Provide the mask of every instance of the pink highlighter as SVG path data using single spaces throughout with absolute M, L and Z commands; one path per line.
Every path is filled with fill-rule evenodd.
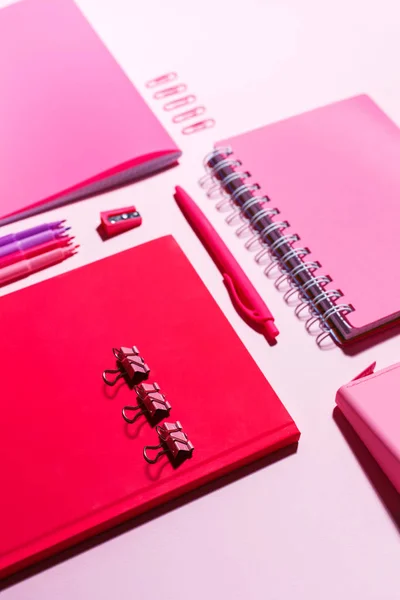
M 336 396 L 336 402 L 342 412 L 381 467 L 400 494 L 400 362 L 382 370 L 374 372 L 375 362 L 353 380 L 339 389 Z
M 0 258 L 0 270 L 7 266 L 14 264 L 20 261 L 32 258 L 58 248 L 69 246 L 74 238 L 71 236 L 64 236 L 24 250 L 20 249 L 4 257 Z
M 0 286 L 20 279 L 38 271 L 56 264 L 75 254 L 78 246 L 64 246 L 33 257 L 29 259 L 25 259 L 0 269 Z

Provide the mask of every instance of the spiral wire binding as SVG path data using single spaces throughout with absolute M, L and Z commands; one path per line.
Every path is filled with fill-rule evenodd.
M 209 198 L 222 197 L 216 206 L 221 212 L 228 204 L 234 211 L 226 218 L 227 224 L 234 224 L 236 219 L 247 219 L 235 230 L 238 237 L 251 235 L 244 244 L 247 249 L 251 251 L 258 242 L 262 246 L 254 258 L 260 265 L 266 256 L 270 262 L 264 272 L 267 276 L 273 268 L 278 268 L 281 274 L 275 281 L 276 289 L 281 290 L 284 285 L 289 286 L 285 291 L 284 298 L 287 303 L 297 292 L 298 298 L 295 313 L 299 319 L 307 308 L 308 314 L 305 325 L 309 333 L 317 322 L 321 331 L 317 338 L 318 345 L 328 335 L 339 342 L 335 331 L 328 322 L 335 314 L 348 329 L 344 316 L 354 311 L 353 307 L 346 303 L 335 303 L 343 294 L 339 289 L 324 289 L 332 280 L 328 275 L 314 274 L 322 266 L 316 261 L 303 260 L 310 252 L 309 248 L 292 246 L 301 239 L 297 234 L 284 234 L 272 243 L 267 242 L 267 236 L 276 231 L 282 232 L 291 226 L 287 221 L 275 221 L 260 230 L 255 227 L 265 216 L 274 217 L 280 213 L 278 209 L 269 207 L 269 196 L 254 195 L 261 187 L 257 184 L 248 185 L 243 181 L 251 176 L 249 172 L 236 170 L 242 163 L 232 156 L 232 149 L 228 146 L 215 149 L 206 155 L 203 162 L 206 173 L 199 181 L 200 186 L 205 189 Z M 230 195 L 225 191 L 230 183 L 239 179 L 242 183 Z M 295 278 L 305 271 L 309 280 L 301 284 Z M 301 264 L 291 268 L 287 261 L 296 257 L 301 260 Z M 221 177 L 221 170 L 227 167 L 233 168 L 235 172 Z M 249 218 L 248 214 L 249 209 L 257 205 L 261 206 L 259 210 Z M 277 256 L 276 251 L 287 246 L 292 248 L 281 256 Z M 239 206 L 238 202 L 244 193 L 252 195 Z M 313 287 L 319 292 L 310 299 L 307 293 Z M 328 308 L 322 311 L 320 306 L 323 300 Z

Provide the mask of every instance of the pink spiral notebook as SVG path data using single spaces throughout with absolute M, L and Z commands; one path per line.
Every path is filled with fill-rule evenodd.
M 283 274 L 277 286 L 287 292 L 285 298 L 293 302 L 287 287 L 292 286 L 311 313 L 307 327 L 311 330 L 319 320 L 324 332 L 328 331 L 338 344 L 344 344 L 400 322 L 400 238 L 399 233 L 400 211 L 400 130 L 367 95 L 359 95 L 219 142 L 214 152 L 206 159 L 206 166 L 215 182 L 208 194 L 213 196 L 219 185 L 228 194 L 235 213 L 243 218 L 240 234 L 244 236 L 246 225 L 258 235 L 258 262 L 268 265 L 271 259 L 276 260 Z M 255 243 L 247 241 L 250 250 L 257 250 Z M 300 308 L 299 314 L 308 314 Z
M 0 188 L 0 223 L 4 223 L 40 210 L 144 176 L 174 163 L 181 153 L 173 141 L 72 0 L 24 0 L 0 10 L 0 163 L 1 167 Z

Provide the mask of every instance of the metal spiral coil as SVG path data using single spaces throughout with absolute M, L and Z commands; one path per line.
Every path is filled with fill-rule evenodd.
M 275 253 L 280 247 L 299 241 L 299 236 L 295 234 L 291 235 L 286 235 L 281 238 L 270 245 L 263 244 L 263 246 L 259 253 L 255 256 L 255 260 L 260 264 L 264 256 L 268 255 L 272 267 L 279 260 Z M 267 275 L 268 267 L 265 271 Z
M 204 188 L 208 188 L 208 187 L 213 181 L 215 175 L 219 169 L 229 166 L 235 167 L 241 165 L 240 161 L 227 158 L 225 160 L 220 162 L 217 166 L 209 170 L 209 172 L 204 175 L 199 181 L 200 186 Z
M 317 321 L 320 329 L 337 340 L 336 333 L 328 322 L 335 314 L 343 323 L 345 316 L 355 309 L 349 304 L 335 302 L 344 295 L 338 290 L 325 288 L 332 281 L 329 276 L 317 273 L 322 268 L 318 261 L 303 260 L 310 252 L 309 248 L 293 246 L 300 241 L 299 235 L 290 233 L 283 234 L 272 242 L 268 237 L 274 232 L 282 232 L 290 227 L 289 222 L 281 220 L 270 223 L 262 229 L 260 223 L 264 217 L 274 217 L 279 214 L 279 209 L 270 207 L 270 197 L 257 194 L 261 187 L 256 183 L 248 184 L 244 181 L 252 176 L 247 171 L 235 170 L 243 164 L 232 155 L 232 148 L 228 146 L 215 149 L 206 156 L 203 162 L 206 172 L 199 182 L 202 187 L 207 189 L 207 197 L 214 198 L 217 194 L 222 197 L 217 206 L 220 211 L 230 204 L 233 211 L 226 219 L 227 224 L 234 224 L 238 220 L 242 222 L 235 232 L 238 237 L 250 235 L 245 244 L 247 250 L 252 250 L 257 243 L 262 247 L 254 257 L 258 264 L 267 256 L 270 262 L 264 272 L 268 275 L 271 269 L 278 267 L 281 274 L 275 281 L 275 285 L 280 291 L 285 284 L 291 289 L 286 289 L 284 297 L 287 302 L 297 292 L 299 303 L 294 312 L 299 317 L 307 308 L 309 315 L 305 325 L 308 332 Z M 294 257 L 302 263 L 292 268 L 289 263 Z M 306 273 L 309 280 L 303 283 L 298 281 L 299 276 Z M 314 297 L 308 296 L 311 288 L 317 290 Z M 226 174 L 220 172 L 227 167 L 234 171 Z M 231 192 L 229 187 L 233 183 L 240 184 L 234 188 Z M 258 204 L 260 208 L 254 214 L 254 209 Z M 325 307 L 321 310 L 321 302 L 325 302 Z M 282 254 L 288 245 L 291 248 Z
M 236 207 L 234 211 L 226 220 L 229 225 L 234 220 L 237 215 L 240 215 L 242 221 L 243 219 L 243 215 L 246 215 L 246 211 L 256 204 L 264 204 L 269 200 L 265 197 L 259 196 L 254 196 L 243 204 L 242 208 Z M 235 207 L 238 198 L 242 192 L 240 190 L 248 192 L 249 191 L 255 191 L 259 188 L 256 185 L 252 186 L 248 186 L 244 184 L 231 195 L 231 204 Z M 251 233 L 251 226 L 250 219 L 243 224 L 237 231 L 237 235 L 240 237 L 247 230 Z M 271 209 L 275 211 L 274 214 L 278 214 L 278 211 L 275 209 Z

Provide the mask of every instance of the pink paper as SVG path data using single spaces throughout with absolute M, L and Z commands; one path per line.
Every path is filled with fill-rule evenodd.
M 145 173 L 147 160 L 156 159 L 156 163 L 173 162 L 181 153 L 72 0 L 25 0 L 0 10 L 0 79 L 1 83 L 0 106 L 0 218 L 35 206 L 58 197 L 63 193 L 114 175 L 113 184 L 121 181 L 121 174 L 135 167 L 137 176 Z

